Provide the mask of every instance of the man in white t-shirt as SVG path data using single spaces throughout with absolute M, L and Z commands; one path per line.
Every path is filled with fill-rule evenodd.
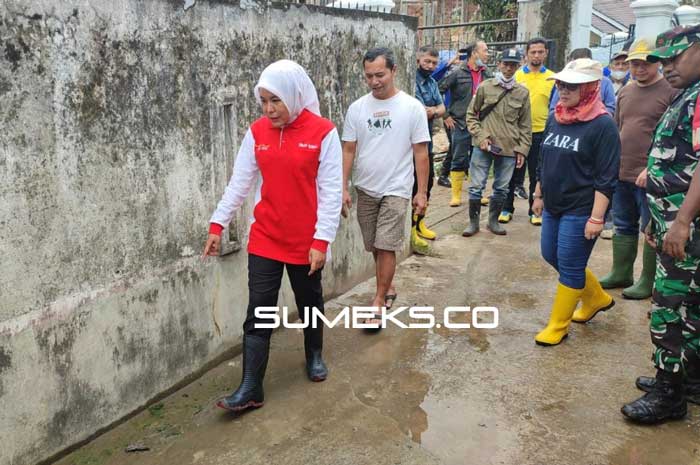
M 363 58 L 363 65 L 366 82 L 372 91 L 351 104 L 346 114 L 342 138 L 343 144 L 343 197 L 344 209 L 353 206 L 348 187 L 348 181 L 354 165 L 353 184 L 357 191 L 357 214 L 366 250 L 373 253 L 376 265 L 377 291 L 371 306 L 379 308 L 385 307 L 390 308 L 396 298 L 396 291 L 392 283 L 396 265 L 396 251 L 401 250 L 405 236 L 404 227 L 412 194 L 414 162 L 417 175 L 418 191 L 413 198 L 413 207 L 417 215 L 423 214 L 427 206 L 427 187 L 429 171 L 428 148 L 430 136 L 424 107 L 418 100 L 395 87 L 394 80 L 397 69 L 393 52 L 386 48 L 376 48 L 368 51 Z M 381 314 L 372 319 L 366 320 L 367 324 L 377 325 L 376 331 L 382 328 Z

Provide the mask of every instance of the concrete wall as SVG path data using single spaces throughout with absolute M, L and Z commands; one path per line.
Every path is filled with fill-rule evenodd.
M 532 38 L 539 36 L 540 34 L 542 19 L 541 6 L 542 8 L 542 0 L 518 0 L 518 12 L 517 35 L 517 41 L 525 42 Z
M 518 26 L 517 35 L 518 41 L 525 41 L 538 36 L 554 40 L 556 49 L 553 55 L 554 69 L 561 69 L 566 63 L 566 56 L 572 48 L 588 47 L 590 40 L 591 4 L 590 0 L 518 0 Z
M 591 27 L 593 6 L 593 0 L 575 0 L 571 11 L 569 45 L 570 50 L 578 48 L 588 48 L 590 44 Z
M 130 413 L 239 344 L 247 297 L 247 259 L 244 250 L 202 263 L 199 258 L 210 215 L 227 182 L 238 142 L 259 111 L 251 93 L 258 75 L 268 63 L 286 56 L 307 67 L 319 90 L 323 112 L 341 126 L 345 108 L 365 91 L 360 58 L 368 47 L 384 44 L 398 52 L 400 88 L 412 89 L 416 19 L 311 6 L 201 0 L 185 12 L 182 0 L 93 0 L 87 1 L 3 0 L 0 11 L 0 227 L 0 464 L 30 464 L 46 458 Z M 343 222 L 324 279 L 327 294 L 339 293 L 372 273 L 371 257 L 363 251 L 355 219 Z M 245 247 L 250 201 L 231 229 L 231 237 Z M 292 305 L 287 283 L 280 301 Z

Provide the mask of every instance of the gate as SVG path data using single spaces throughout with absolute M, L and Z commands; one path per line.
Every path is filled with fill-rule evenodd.
M 517 25 L 517 19 L 503 19 L 425 26 L 418 27 L 418 36 L 419 46 L 429 45 L 435 47 L 440 53 L 440 60 L 448 60 L 456 54 L 457 50 L 477 40 L 484 40 L 489 48 L 490 54 L 490 61 L 487 65 L 492 68 L 497 64 L 499 53 L 508 48 L 520 48 L 524 52 L 527 41 L 516 41 Z M 556 40 L 546 39 L 549 52 L 546 66 L 551 69 L 554 65 L 556 54 Z

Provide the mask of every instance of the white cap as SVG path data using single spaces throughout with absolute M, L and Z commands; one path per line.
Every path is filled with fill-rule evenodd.
M 586 58 L 582 58 L 571 61 L 567 64 L 561 72 L 555 74 L 548 78 L 548 80 L 556 80 L 572 84 L 579 84 L 597 81 L 603 78 L 602 65 L 597 61 Z

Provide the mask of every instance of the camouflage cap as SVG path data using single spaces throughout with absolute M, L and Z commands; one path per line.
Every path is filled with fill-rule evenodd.
M 658 35 L 655 43 L 656 47 L 647 57 L 647 61 L 652 62 L 657 62 L 663 59 L 672 58 L 679 55 L 695 43 L 700 42 L 700 24 L 686 26 L 680 26 L 664 32 Z

